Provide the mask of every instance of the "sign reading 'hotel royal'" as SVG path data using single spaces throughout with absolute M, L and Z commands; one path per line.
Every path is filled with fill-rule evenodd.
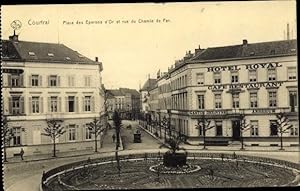
M 208 89 L 213 90 L 232 89 L 238 89 L 245 88 L 249 89 L 254 88 L 258 88 L 263 87 L 270 88 L 274 87 L 275 88 L 280 86 L 284 83 L 283 82 L 277 81 L 275 82 L 266 82 L 246 83 L 232 84 L 214 85 L 208 86 Z M 278 63 L 261 63 L 257 64 L 251 64 L 245 65 L 245 69 L 248 70 L 255 70 L 259 68 L 264 68 L 268 69 L 272 68 L 281 67 L 283 66 Z M 241 70 L 241 67 L 237 65 L 233 65 L 235 66 L 224 66 L 208 67 L 208 72 L 219 72 L 228 70 L 229 71 L 237 71 Z

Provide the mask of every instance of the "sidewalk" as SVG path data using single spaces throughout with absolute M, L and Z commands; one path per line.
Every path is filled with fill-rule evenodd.
M 265 152 L 267 151 L 272 152 L 298 152 L 299 154 L 300 150 L 299 147 L 295 146 L 296 147 L 284 147 L 284 150 L 279 150 L 280 147 L 274 147 L 270 146 L 266 147 L 262 146 L 244 146 L 245 149 L 243 150 L 242 151 L 246 151 Z M 216 151 L 240 151 L 242 150 L 240 149 L 240 145 L 231 145 L 227 146 L 206 146 L 207 149 L 205 150 Z M 162 128 L 162 138 L 157 137 L 152 133 L 148 130 L 140 125 L 138 126 L 154 138 L 159 141 L 163 144 L 164 142 L 164 131 Z M 201 145 L 196 145 L 182 144 L 182 148 L 183 147 L 188 150 L 203 150 L 203 146 Z
M 94 152 L 94 148 L 93 150 L 84 150 L 67 152 L 57 153 L 57 157 L 52 157 L 53 153 L 36 155 L 24 156 L 24 160 L 22 161 L 20 157 L 7 158 L 8 162 L 5 162 L 5 164 L 16 163 L 24 163 L 37 161 L 48 160 L 56 159 L 61 158 L 65 158 L 83 156 L 90 156 L 97 155 L 103 153 L 107 153 L 115 151 L 115 143 L 113 143 L 112 138 L 112 134 L 115 133 L 115 129 L 108 129 L 106 133 L 106 134 L 103 135 L 103 140 L 101 148 L 98 148 L 98 153 Z M 119 151 L 123 150 L 122 143 L 121 144 L 121 148 L 120 146 Z

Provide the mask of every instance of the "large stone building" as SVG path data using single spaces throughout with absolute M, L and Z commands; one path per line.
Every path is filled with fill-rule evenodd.
M 140 94 L 137 90 L 133 89 L 125 88 L 118 88 L 120 89 L 115 89 L 107 90 L 108 97 L 107 101 L 109 118 L 111 119 L 114 111 L 118 111 L 123 119 L 132 119 L 134 120 L 138 118 L 140 111 Z
M 297 57 L 297 53 L 296 40 L 290 40 L 256 43 L 249 43 L 245 39 L 240 45 L 236 45 L 203 49 L 199 47 L 193 54 L 189 51 L 184 58 L 171 67 L 168 72 L 157 80 L 158 91 L 158 95 L 153 97 L 158 97 L 158 104 L 159 108 L 151 111 L 160 118 L 165 117 L 170 118 L 171 124 L 171 129 L 174 134 L 178 133 L 185 134 L 190 142 L 203 143 L 203 130 L 197 127 L 198 120 L 204 117 L 208 120 L 210 120 L 213 127 L 206 132 L 207 142 L 220 142 L 229 144 L 234 143 L 240 140 L 241 130 L 239 121 L 244 114 L 246 122 L 252 128 L 242 133 L 246 145 L 258 146 L 267 145 L 267 146 L 279 144 L 278 134 L 275 123 L 276 115 L 281 112 L 285 113 L 293 127 L 284 134 L 284 146 L 291 146 L 299 144 L 298 140 L 299 134 L 298 110 Z
M 101 72 L 103 70 L 101 62 L 91 60 L 86 57 L 62 44 L 47 43 L 20 41 L 17 35 L 13 35 L 7 40 L 2 41 L 2 93 L 3 105 L 2 103 L 3 114 L 8 118 L 8 126 L 13 129 L 14 135 L 7 150 L 7 156 L 10 157 L 20 152 L 20 148 L 24 149 L 25 155 L 40 154 L 47 154 L 52 152 L 52 143 L 50 138 L 42 135 L 47 125 L 47 120 L 54 119 L 59 119 L 63 120 L 62 126 L 65 127 L 66 133 L 56 140 L 58 152 L 93 149 L 94 145 L 93 136 L 86 126 L 86 124 L 92 121 L 94 117 L 98 117 L 103 110 L 103 98 L 100 92 L 102 87 Z

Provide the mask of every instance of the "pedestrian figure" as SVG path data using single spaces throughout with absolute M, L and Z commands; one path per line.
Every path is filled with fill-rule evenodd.
M 237 157 L 235 151 L 233 154 L 233 158 L 236 159 Z
M 114 133 L 112 136 L 113 142 L 115 142 L 116 137 Z
M 24 152 L 23 148 L 21 148 L 20 154 L 21 160 L 25 160 L 23 158 Z

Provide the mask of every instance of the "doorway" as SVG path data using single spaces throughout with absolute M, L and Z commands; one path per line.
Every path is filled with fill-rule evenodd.
M 240 140 L 240 121 L 238 120 L 233 120 L 232 123 L 232 137 L 233 141 L 237 141 Z

